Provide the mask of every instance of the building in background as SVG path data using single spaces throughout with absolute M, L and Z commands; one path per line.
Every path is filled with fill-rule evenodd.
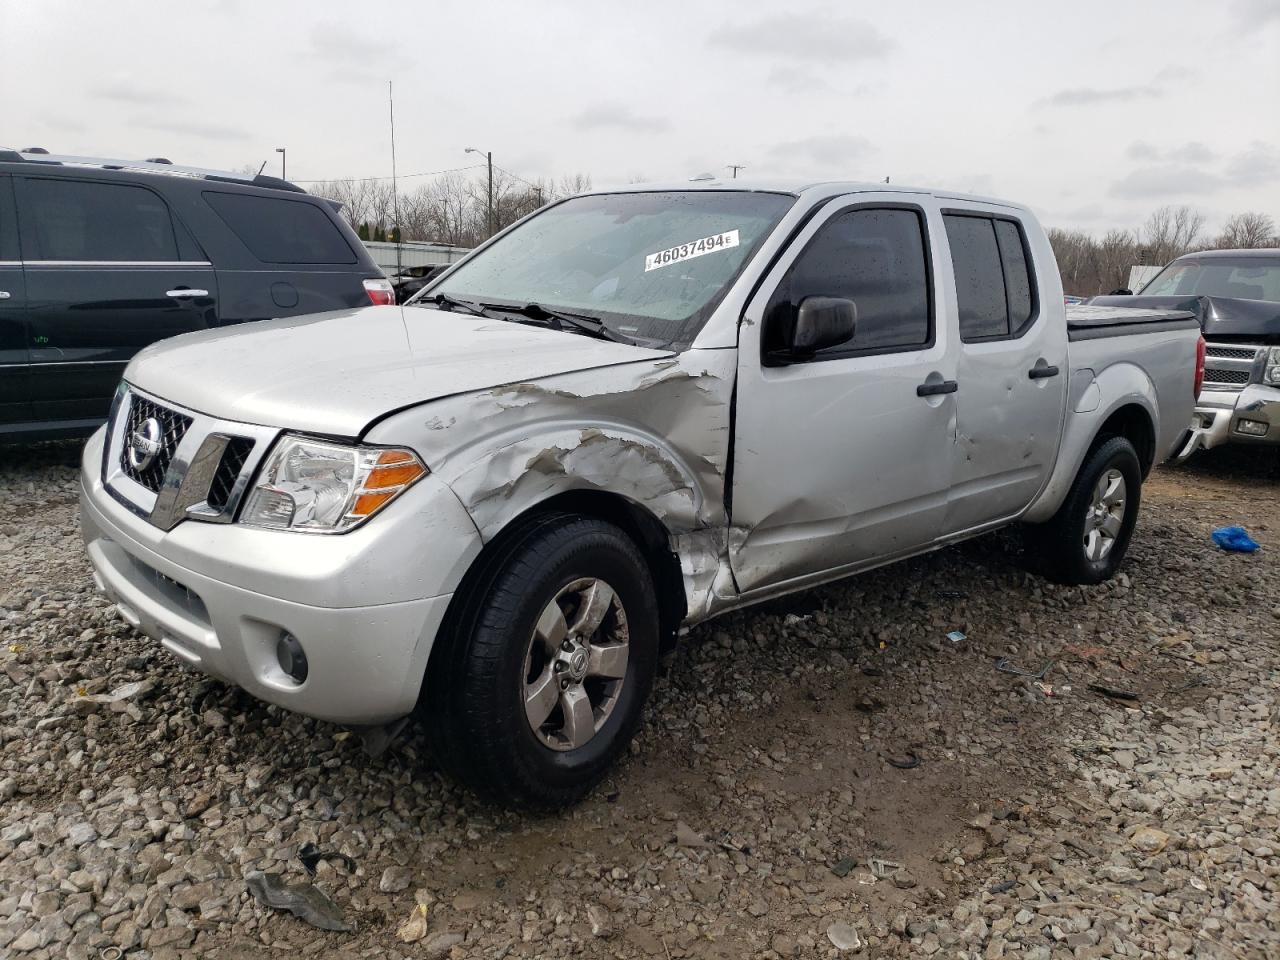
M 418 241 L 407 241 L 399 243 L 366 240 L 362 241 L 377 265 L 387 277 L 391 277 L 408 268 L 449 265 L 463 258 L 472 248 Z

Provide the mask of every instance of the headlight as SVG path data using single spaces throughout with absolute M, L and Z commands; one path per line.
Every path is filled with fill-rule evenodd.
M 1280 385 L 1280 365 L 1275 365 L 1267 368 L 1264 375 L 1264 381 L 1269 384 L 1276 385 Z
M 361 523 L 380 510 L 428 471 L 412 450 L 355 446 L 286 435 L 279 441 L 260 468 L 239 521 L 244 524 L 317 533 L 341 533 Z

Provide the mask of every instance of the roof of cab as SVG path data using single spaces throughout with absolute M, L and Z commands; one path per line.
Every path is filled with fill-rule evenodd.
M 970 202 L 1020 209 L 1026 209 L 1023 205 L 1001 199 L 942 189 L 875 182 L 832 180 L 815 180 L 772 178 L 737 178 L 633 183 L 614 188 L 586 191 L 590 194 L 605 194 L 631 192 L 706 191 L 741 191 L 783 193 L 798 196 L 804 195 L 825 197 L 864 192 L 929 195 L 942 199 Z
M 1251 258 L 1280 260 L 1280 248 L 1270 247 L 1272 248 L 1249 248 L 1227 249 L 1197 251 L 1184 254 L 1176 258 L 1174 262 L 1185 260 L 1228 258 Z

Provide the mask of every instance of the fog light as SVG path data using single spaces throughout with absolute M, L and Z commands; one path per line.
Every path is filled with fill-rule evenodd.
M 1248 419 L 1240 419 L 1237 423 L 1235 428 L 1238 433 L 1258 437 L 1265 437 L 1269 431 L 1269 424 L 1265 422 Z
M 288 632 L 282 632 L 276 646 L 276 654 L 279 665 L 283 672 L 299 684 L 305 682 L 308 674 L 308 666 L 307 659 L 301 644 L 297 638 Z

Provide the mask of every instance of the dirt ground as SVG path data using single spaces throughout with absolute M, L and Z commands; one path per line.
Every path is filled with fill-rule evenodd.
M 125 625 L 93 590 L 76 529 L 74 446 L 56 445 L 0 453 L 0 955 L 91 958 L 116 945 L 129 957 L 508 957 L 1163 956 L 1280 957 L 1280 722 L 1276 705 L 1280 664 L 1280 456 L 1225 449 L 1151 476 L 1130 556 L 1117 580 L 1094 588 L 1056 587 L 1026 572 L 1017 532 L 1001 533 L 696 628 L 664 661 L 645 725 L 628 758 L 586 802 L 556 815 L 536 817 L 481 804 L 436 772 L 419 733 L 371 761 L 348 730 L 281 712 L 187 671 Z M 253 869 L 309 881 L 295 854 L 307 841 L 350 855 L 356 870 L 322 860 L 314 881 L 356 926 L 355 933 L 323 932 L 253 901 L 242 878 Z M 1225 554 L 1210 542 L 1211 530 L 1241 524 L 1264 546 L 1256 555 Z M 74 701 L 137 681 L 149 687 L 115 705 L 88 711 Z M 1019 670 L 1049 668 L 1040 681 L 995 669 L 1000 657 Z

